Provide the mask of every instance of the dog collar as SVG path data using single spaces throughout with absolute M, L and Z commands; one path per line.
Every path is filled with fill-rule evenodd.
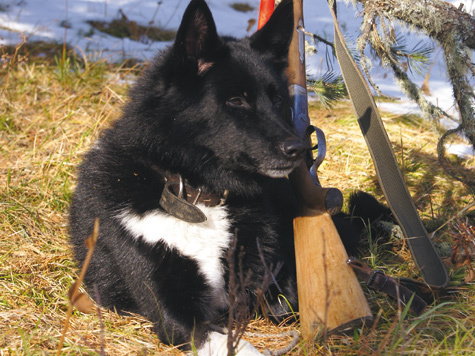
M 225 190 L 221 195 L 209 193 L 203 193 L 201 189 L 198 189 L 191 186 L 178 174 L 171 174 L 169 175 L 165 175 L 166 182 L 160 198 L 160 206 L 169 214 L 181 220 L 193 223 L 199 223 L 207 220 L 206 216 L 201 209 L 196 206 L 197 203 L 201 203 L 208 207 L 213 207 L 223 205 L 226 201 L 228 194 L 228 190 Z

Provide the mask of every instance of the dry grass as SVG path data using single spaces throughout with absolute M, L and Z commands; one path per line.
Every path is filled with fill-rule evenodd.
M 68 206 L 75 179 L 75 167 L 91 143 L 108 123 L 119 116 L 128 84 L 134 79 L 135 69 L 112 66 L 102 62 L 91 63 L 67 58 L 56 63 L 32 60 L 12 61 L 0 70 L 0 208 L 0 355 L 22 355 L 55 354 L 62 331 L 67 309 L 67 292 L 78 272 L 67 243 L 67 220 Z M 468 283 L 451 295 L 438 301 L 438 307 L 432 307 L 426 316 L 416 317 L 411 315 L 403 321 L 396 304 L 375 292 L 365 291 L 374 314 L 381 313 L 377 327 L 357 331 L 354 336 L 331 340 L 324 344 L 319 337 L 316 343 L 301 342 L 290 355 L 370 355 L 381 354 L 456 355 L 471 354 L 475 346 L 475 312 L 473 283 Z M 403 164 L 409 186 L 427 226 L 433 231 L 452 218 L 475 199 L 462 185 L 447 177 L 437 165 L 435 151 L 438 133 L 430 124 L 413 117 L 386 115 L 385 121 L 398 158 Z M 150 323 L 139 317 L 123 317 L 103 309 L 99 315 L 73 314 L 61 355 L 95 354 L 120 355 L 150 354 L 163 355 L 182 355 L 178 350 L 160 344 L 152 332 Z M 312 119 L 327 133 L 329 154 L 320 172 L 323 185 L 339 187 L 346 195 L 357 188 L 382 196 L 376 184 L 371 161 L 359 129 L 347 103 L 340 103 L 331 112 L 315 106 L 311 111 Z M 373 259 L 375 265 L 393 274 L 411 277 L 417 276 L 406 247 L 400 240 L 388 244 L 376 243 L 362 256 Z M 436 242 L 446 257 L 454 238 L 453 224 L 474 225 L 473 209 L 436 233 Z M 251 331 L 276 334 L 289 327 L 277 327 L 262 319 L 255 319 L 250 326 Z M 261 349 L 283 347 L 288 340 L 275 340 L 271 338 L 252 338 L 252 342 Z M 466 268 L 454 268 L 447 259 L 454 285 L 460 283 L 466 275 Z M 465 161 L 464 166 L 473 168 L 474 162 Z

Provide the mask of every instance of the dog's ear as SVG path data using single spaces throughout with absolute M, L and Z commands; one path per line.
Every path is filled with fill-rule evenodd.
M 213 58 L 220 45 L 220 41 L 212 15 L 205 1 L 203 0 L 192 0 L 185 11 L 181 24 L 177 32 L 174 46 L 174 50 L 179 59 L 196 74 L 203 75 L 213 64 Z
M 251 47 L 256 50 L 265 54 L 273 55 L 278 62 L 286 66 L 288 61 L 288 52 L 294 28 L 293 4 L 293 0 L 283 0 L 276 8 L 266 24 L 259 30 L 251 36 L 250 41 Z

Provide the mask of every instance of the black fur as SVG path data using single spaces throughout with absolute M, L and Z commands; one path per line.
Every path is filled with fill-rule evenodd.
M 204 0 L 192 0 L 185 13 L 174 44 L 156 57 L 132 89 L 122 117 L 104 132 L 97 144 L 85 157 L 79 169 L 78 185 L 73 198 L 70 215 L 71 239 L 77 260 L 82 264 L 86 254 L 84 240 L 92 231 L 95 217 L 100 219 L 100 234 L 94 255 L 85 278 L 87 287 L 97 286 L 100 295 L 91 294 L 101 305 L 122 312 L 138 313 L 151 320 L 161 341 L 187 347 L 192 339 L 198 347 L 205 341 L 209 322 L 225 312 L 226 306 L 216 307 L 216 294 L 200 268 L 200 262 L 163 242 L 147 243 L 144 236 L 134 237 L 119 219 L 123 211 L 143 218 L 152 211 L 165 215 L 159 204 L 165 180 L 162 172 L 179 173 L 192 186 L 209 193 L 221 194 L 225 190 L 230 191 L 226 206 L 230 223 L 229 234 L 237 236 L 237 251 L 244 250 L 242 262 L 243 270 L 252 274 L 246 289 L 250 295 L 248 309 L 253 310 L 258 290 L 262 287 L 265 270 L 260 254 L 269 268 L 285 262 L 266 296 L 270 313 L 278 319 L 290 312 L 289 306 L 277 300 L 277 293 L 283 293 L 294 309 L 298 310 L 293 255 L 292 219 L 296 209 L 296 202 L 285 175 L 298 165 L 304 153 L 304 144 L 295 136 L 289 116 L 288 93 L 285 71 L 293 22 L 292 0 L 284 0 L 277 8 L 265 27 L 246 40 L 218 36 L 212 16 Z M 224 269 L 225 295 L 228 281 L 227 248 L 222 251 L 220 261 Z
M 360 191 L 351 194 L 349 201 L 349 214 L 356 217 L 361 217 L 372 222 L 381 221 L 390 221 L 396 223 L 391 211 L 388 207 L 384 206 L 377 201 L 374 197 L 367 193 Z
M 152 245 L 132 237 L 115 217 L 124 209 L 130 209 L 141 217 L 149 211 L 160 210 L 159 202 L 164 183 L 161 171 L 180 173 L 190 184 L 206 192 L 219 193 L 230 190 L 226 206 L 232 222 L 230 232 L 237 231 L 238 250 L 244 248 L 243 267 L 253 273 L 247 288 L 252 295 L 256 296 L 265 273 L 257 247 L 258 240 L 267 265 L 275 266 L 281 261 L 290 261 L 277 275 L 278 285 L 296 309 L 297 300 L 292 262 L 292 200 L 287 181 L 266 176 L 269 171 L 285 172 L 298 164 L 303 145 L 295 138 L 288 113 L 288 97 L 285 70 L 293 22 L 291 1 L 286 0 L 278 7 L 269 23 L 249 39 L 237 40 L 230 37 L 218 37 L 210 11 L 203 0 L 193 0 L 187 8 L 174 45 L 156 57 L 132 90 L 123 117 L 104 132 L 97 145 L 85 157 L 79 171 L 78 185 L 71 206 L 71 239 L 77 259 L 82 263 L 85 257 L 84 239 L 91 233 L 94 219 L 100 218 L 100 237 L 85 280 L 87 287 L 98 285 L 99 296 L 92 295 L 102 306 L 141 314 L 152 321 L 161 341 L 179 345 L 189 343 L 193 336 L 197 346 L 203 342 L 207 329 L 206 323 L 224 312 L 212 308 L 213 293 L 199 270 L 198 262 L 159 242 Z M 268 297 L 272 314 L 281 315 L 290 310 L 283 310 L 273 295 Z M 297 153 L 282 148 L 290 140 L 296 148 Z M 227 261 L 223 252 L 222 262 L 226 269 Z

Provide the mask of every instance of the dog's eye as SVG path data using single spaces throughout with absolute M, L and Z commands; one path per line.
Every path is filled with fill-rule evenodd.
M 232 97 L 226 101 L 226 105 L 233 107 L 245 107 L 247 104 L 244 98 L 240 97 Z

